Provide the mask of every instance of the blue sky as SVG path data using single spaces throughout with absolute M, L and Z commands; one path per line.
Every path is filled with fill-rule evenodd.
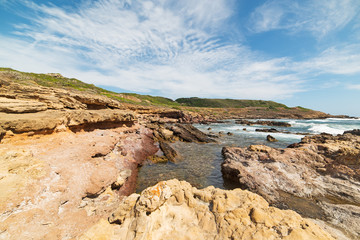
M 114 0 L 83 0 L 79 1 L 61 0 L 52 1 L 10 0 L 0 0 L 0 66 L 33 72 L 58 72 L 68 77 L 75 77 L 86 82 L 122 91 L 164 96 L 175 99 L 179 97 L 196 97 L 274 100 L 292 106 L 299 105 L 333 114 L 346 114 L 360 117 L 360 0 L 211 0 L 154 0 L 150 1 Z

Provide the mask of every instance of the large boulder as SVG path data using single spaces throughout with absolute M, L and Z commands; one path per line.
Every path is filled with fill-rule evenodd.
M 141 194 L 133 194 L 123 200 L 116 211 L 109 218 L 109 224 L 102 221 L 84 234 L 82 239 L 94 239 L 98 236 L 103 236 L 105 232 L 98 229 L 107 229 L 108 239 L 225 239 L 333 239 L 330 235 L 311 221 L 303 218 L 298 214 L 289 210 L 282 210 L 272 207 L 261 197 L 253 193 L 239 189 L 228 191 L 209 187 L 201 190 L 194 188 L 187 182 L 174 179 L 157 184 L 144 190 Z

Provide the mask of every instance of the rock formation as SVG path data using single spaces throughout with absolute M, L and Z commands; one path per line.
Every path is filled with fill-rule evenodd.
M 285 149 L 277 149 L 260 145 L 253 145 L 247 148 L 241 148 L 229 147 L 223 148 L 224 161 L 222 167 L 223 176 L 239 183 L 244 187 L 263 196 L 268 201 L 277 206 L 294 209 L 305 216 L 323 220 L 329 224 L 338 227 L 343 233 L 351 238 L 360 238 L 360 230 L 359 220 L 360 212 L 360 161 L 360 136 L 347 133 L 342 135 L 334 136 L 327 134 L 304 137 L 300 143 L 292 145 Z
M 291 124 L 287 123 L 288 122 L 276 121 L 262 121 L 264 120 L 251 121 L 242 119 L 234 121 L 236 124 L 249 125 L 261 125 L 272 126 L 287 127 L 291 127 Z
M 199 130 L 193 126 L 189 124 L 175 124 L 175 125 L 170 128 L 170 129 L 174 134 L 174 135 L 178 137 L 182 140 L 188 142 L 202 142 L 204 143 L 215 142 L 215 140 L 211 138 L 204 133 Z
M 272 142 L 277 142 L 278 140 L 272 136 L 271 135 L 267 135 L 267 141 Z
M 115 212 L 111 214 L 108 221 L 102 220 L 96 225 L 89 229 L 80 239 L 186 239 L 294 239 L 333 239 L 331 236 L 311 221 L 303 218 L 292 210 L 282 210 L 272 207 L 261 197 L 253 193 L 239 189 L 228 191 L 209 187 L 201 190 L 194 188 L 187 182 L 175 180 L 169 180 L 155 185 L 144 190 L 141 194 L 133 194 L 123 200 Z
M 137 166 L 148 156 L 154 154 L 157 150 L 152 141 L 151 132 L 143 127 L 135 125 L 131 127 L 121 127 L 109 129 L 73 132 L 69 130 L 46 135 L 36 135 L 32 136 L 18 135 L 3 140 L 0 146 L 0 239 L 72 239 L 76 237 L 101 218 L 105 217 L 116 208 L 122 196 L 132 193 L 135 187 Z

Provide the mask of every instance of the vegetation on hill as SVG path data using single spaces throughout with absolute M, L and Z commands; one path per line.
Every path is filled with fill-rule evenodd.
M 193 97 L 191 98 L 182 98 L 176 99 L 176 102 L 181 103 L 187 106 L 196 107 L 220 108 L 235 108 L 256 107 L 261 107 L 272 108 L 274 109 L 278 107 L 287 108 L 287 106 L 283 104 L 277 103 L 272 101 L 256 100 L 247 100 L 225 99 L 210 99 Z
M 46 87 L 51 87 L 72 90 L 76 90 L 88 92 L 90 93 L 103 95 L 117 100 L 121 102 L 143 105 L 170 106 L 179 106 L 180 104 L 168 98 L 147 95 L 143 95 L 132 93 L 117 93 L 100 88 L 92 84 L 88 84 L 74 78 L 69 78 L 65 77 L 58 73 L 46 74 L 30 73 L 14 70 L 10 68 L 0 68 L 0 73 L 4 74 L 16 82 L 27 85 L 38 85 Z
M 253 107 L 276 111 L 279 109 L 290 109 L 285 105 L 271 101 L 257 100 L 246 100 L 224 99 L 210 99 L 193 97 L 191 98 L 181 98 L 174 100 L 168 98 L 157 96 L 144 95 L 133 93 L 118 93 L 99 88 L 92 84 L 88 84 L 74 78 L 68 78 L 57 73 L 43 74 L 22 72 L 8 68 L 0 68 L 0 74 L 11 79 L 16 82 L 27 85 L 38 85 L 46 87 L 51 87 L 72 90 L 84 91 L 90 93 L 103 95 L 117 100 L 121 102 L 147 106 L 151 105 L 178 108 L 184 108 L 187 110 L 200 111 L 196 108 L 242 108 Z M 301 111 L 312 111 L 301 107 L 291 108 L 293 109 L 297 109 Z

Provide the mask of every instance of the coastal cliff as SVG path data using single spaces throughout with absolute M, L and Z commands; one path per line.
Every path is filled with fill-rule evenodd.
M 108 92 L 72 79 L 65 78 L 58 74 L 28 74 L 10 70 L 0 71 L 0 223 L 0 239 L 110 239 L 115 236 L 128 236 L 135 239 L 143 236 L 149 239 L 162 239 L 158 236 L 174 239 L 203 239 L 259 238 L 272 238 L 297 239 L 301 238 L 324 239 L 332 239 L 329 235 L 312 222 L 291 211 L 283 211 L 269 206 L 265 200 L 256 194 L 239 190 L 227 191 L 211 188 L 200 190 L 192 188 L 188 183 L 175 180 L 161 183 L 145 191 L 140 195 L 134 194 L 137 171 L 145 159 L 153 156 L 161 150 L 176 158 L 166 142 L 178 140 L 201 142 L 215 141 L 191 126 L 182 123 L 217 121 L 222 118 L 240 115 L 227 115 L 228 111 L 216 109 L 202 109 L 183 107 L 176 109 L 166 106 L 134 103 L 136 96 L 126 96 Z M 167 230 L 170 225 L 158 221 L 173 221 L 177 229 Z M 236 114 L 240 114 L 254 110 L 248 109 L 235 109 Z M 143 222 L 149 220 L 153 226 Z M 178 232 L 186 233 L 183 238 Z M 222 114 L 212 114 L 221 110 Z M 150 226 L 155 231 L 148 231 Z M 176 217 L 179 213 L 183 218 Z M 262 109 L 268 113 L 272 111 Z M 321 117 L 328 116 L 321 113 Z

